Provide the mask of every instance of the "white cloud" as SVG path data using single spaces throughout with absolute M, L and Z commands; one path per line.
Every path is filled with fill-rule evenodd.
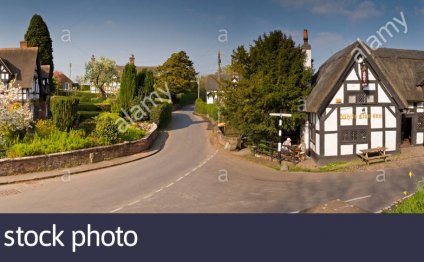
M 281 5 L 286 8 L 306 8 L 309 12 L 320 15 L 342 15 L 348 17 L 352 21 L 357 21 L 370 18 L 381 15 L 383 13 L 374 2 L 369 0 L 326 0 L 300 0 L 296 1 L 284 0 L 280 0 Z

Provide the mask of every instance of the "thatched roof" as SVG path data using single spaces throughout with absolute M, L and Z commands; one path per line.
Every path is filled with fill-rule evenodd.
M 306 102 L 306 108 L 308 112 L 318 112 L 321 108 L 326 99 L 337 86 L 336 85 L 347 72 L 348 68 L 356 54 L 355 50 L 359 48 L 368 56 L 368 60 L 374 64 L 381 73 L 380 78 L 384 78 L 397 95 L 403 107 L 408 107 L 408 102 L 419 101 L 423 101 L 424 97 L 422 88 L 417 86 L 424 84 L 424 51 L 406 50 L 385 48 L 381 48 L 374 51 L 369 48 L 364 49 L 359 42 L 355 42 L 332 56 L 321 66 L 317 74 L 313 89 Z
M 33 47 L 29 48 L 0 48 L 0 57 L 10 71 L 16 76 L 16 80 L 15 84 L 23 88 L 32 88 L 33 84 L 34 74 L 37 65 L 38 49 L 37 47 Z

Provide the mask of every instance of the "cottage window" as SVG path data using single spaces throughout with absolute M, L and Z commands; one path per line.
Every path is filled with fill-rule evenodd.
M 418 117 L 417 122 L 417 129 L 422 130 L 424 130 L 424 114 L 420 114 Z
M 343 130 L 342 133 L 341 138 L 342 142 L 347 143 L 365 143 L 368 141 L 368 137 L 367 132 L 365 129 L 360 129 L 358 130 Z
M 367 95 L 367 103 L 374 103 L 375 99 L 374 95 Z
M 357 99 L 357 103 L 361 104 L 365 104 L 367 102 L 367 98 L 366 94 L 358 94 Z

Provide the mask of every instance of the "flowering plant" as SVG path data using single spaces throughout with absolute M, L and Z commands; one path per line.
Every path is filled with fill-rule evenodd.
M 0 148 L 4 147 L 7 143 L 16 138 L 21 134 L 25 133 L 26 130 L 31 127 L 33 116 L 28 103 L 22 104 L 17 103 L 21 89 L 20 87 L 14 87 L 14 81 L 7 85 L 0 81 Z

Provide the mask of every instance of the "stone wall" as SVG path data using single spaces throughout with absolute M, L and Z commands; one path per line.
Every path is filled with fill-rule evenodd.
M 114 145 L 90 148 L 60 153 L 56 153 L 47 155 L 7 159 L 0 159 L 0 176 L 4 176 L 27 173 L 45 171 L 82 165 L 130 155 L 137 154 L 150 148 L 158 135 L 157 125 L 153 126 L 148 135 L 140 140 L 131 142 L 126 142 Z

